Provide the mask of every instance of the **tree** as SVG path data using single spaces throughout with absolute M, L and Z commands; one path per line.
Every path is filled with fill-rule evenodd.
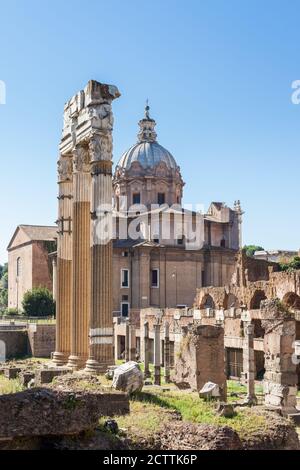
M 5 265 L 0 265 L 0 280 L 4 274 L 8 272 L 8 263 L 3 264 Z
M 300 268 L 300 258 L 299 256 L 295 256 L 290 262 L 286 263 L 279 263 L 280 267 L 281 270 L 284 271 L 299 270 Z
M 246 255 L 253 258 L 255 251 L 260 251 L 264 250 L 264 248 L 260 246 L 256 245 L 245 245 L 243 249 L 244 250 L 246 251 Z
M 22 301 L 23 313 L 28 316 L 33 316 L 37 317 L 41 316 L 51 316 L 55 314 L 55 302 L 51 293 L 47 288 L 43 287 L 36 287 L 31 290 L 25 293 Z
M 8 267 L 6 262 L 4 265 L 0 265 L 0 311 L 2 312 L 7 308 L 8 302 Z

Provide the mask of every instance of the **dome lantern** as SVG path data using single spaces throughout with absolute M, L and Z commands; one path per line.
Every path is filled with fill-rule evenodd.
M 171 153 L 157 142 L 157 135 L 155 129 L 156 124 L 155 120 L 150 117 L 148 101 L 145 108 L 145 117 L 139 121 L 140 130 L 138 134 L 138 142 L 125 152 L 120 159 L 116 167 L 116 170 L 122 170 L 129 171 L 133 162 L 138 162 L 144 170 L 150 171 L 155 169 L 156 166 L 162 162 L 164 163 L 169 171 L 175 171 L 180 169 Z
M 145 110 L 145 117 L 139 121 L 140 130 L 138 134 L 138 141 L 141 142 L 156 142 L 157 135 L 154 128 L 155 128 L 156 124 L 155 120 L 151 119 L 149 115 L 149 112 L 150 108 L 148 104 L 148 100 L 147 99 Z

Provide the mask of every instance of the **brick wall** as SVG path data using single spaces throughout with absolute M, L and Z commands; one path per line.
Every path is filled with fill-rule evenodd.
M 30 324 L 28 330 L 28 336 L 31 354 L 35 357 L 50 357 L 52 352 L 55 350 L 55 325 L 50 325 L 44 324 L 46 325 Z

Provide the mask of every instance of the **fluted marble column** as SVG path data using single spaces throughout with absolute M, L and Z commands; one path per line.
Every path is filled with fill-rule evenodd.
M 58 235 L 57 258 L 57 274 L 56 307 L 56 348 L 53 357 L 53 361 L 56 366 L 64 365 L 67 361 L 71 350 L 70 333 L 70 329 L 72 298 L 72 190 L 72 155 L 61 155 L 58 164 L 58 183 L 59 187 L 58 206 Z
M 90 295 L 91 291 L 90 280 L 90 195 L 90 182 L 91 184 L 89 151 L 87 144 L 83 143 L 77 145 L 73 152 L 73 247 L 72 286 L 73 290 L 72 301 L 71 334 L 71 354 L 68 361 L 68 366 L 73 369 L 77 369 L 83 367 L 88 356 L 88 331 L 90 312 Z
M 100 372 L 106 370 L 107 366 L 114 364 L 113 344 L 112 285 L 112 138 L 113 118 L 111 110 L 111 103 L 114 98 L 118 97 L 119 93 L 116 88 L 111 88 L 102 104 L 99 104 L 98 113 L 102 118 L 100 131 L 93 134 L 89 144 L 91 160 L 91 214 L 92 218 L 91 225 L 91 291 L 90 327 L 89 334 L 89 358 L 86 364 L 86 370 L 92 372 Z

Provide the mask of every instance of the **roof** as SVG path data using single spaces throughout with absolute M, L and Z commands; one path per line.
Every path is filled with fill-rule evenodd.
M 153 168 L 161 162 L 164 162 L 169 169 L 176 169 L 177 167 L 176 161 L 169 151 L 156 142 L 139 142 L 131 147 L 129 150 L 124 153 L 119 162 L 118 166 L 127 170 L 130 168 L 133 162 L 139 162 L 143 168 Z
M 21 223 L 16 229 L 9 243 L 7 250 L 10 249 L 15 239 L 18 232 L 21 231 L 28 237 L 29 241 L 52 241 L 57 238 L 57 227 L 55 226 L 28 225 L 27 225 Z

